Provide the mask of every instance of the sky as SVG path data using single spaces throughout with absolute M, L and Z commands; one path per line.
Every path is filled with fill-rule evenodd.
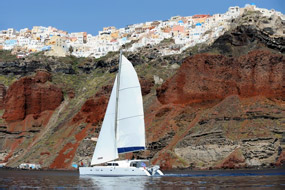
M 17 30 L 24 28 L 32 29 L 33 26 L 52 26 L 68 32 L 86 32 L 96 36 L 103 27 L 114 26 L 121 29 L 127 25 L 157 20 L 166 20 L 173 16 L 179 15 L 182 16 L 191 16 L 197 14 L 208 14 L 225 13 L 230 6 L 235 6 L 244 7 L 245 5 L 254 3 L 257 7 L 277 10 L 285 14 L 285 0 L 44 0 L 1 0 L 0 5 L 1 14 L 0 19 L 0 30 L 5 30 L 8 28 L 14 28 Z

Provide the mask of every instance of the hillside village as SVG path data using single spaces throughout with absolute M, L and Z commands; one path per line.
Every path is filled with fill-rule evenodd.
M 148 22 L 130 25 L 124 28 L 106 27 L 95 36 L 83 32 L 69 33 L 65 31 L 57 29 L 53 27 L 35 26 L 31 29 L 25 28 L 18 31 L 12 28 L 0 31 L 0 50 L 12 50 L 12 53 L 17 55 L 19 59 L 31 53 L 45 51 L 45 55 L 63 57 L 71 54 L 77 57 L 93 57 L 98 58 L 103 56 L 112 51 L 118 51 L 121 46 L 125 44 L 128 51 L 136 51 L 143 46 L 157 44 L 166 39 L 172 38 L 175 42 L 175 46 L 158 50 L 163 55 L 168 55 L 182 52 L 184 50 L 199 43 L 205 42 L 210 43 L 212 42 L 229 29 L 231 21 L 240 16 L 246 11 L 260 11 L 265 16 L 269 17 L 273 15 L 280 16 L 283 21 L 285 18 L 283 14 L 274 10 L 269 10 L 261 8 L 257 8 L 254 4 L 250 5 L 247 4 L 243 9 L 237 6 L 229 8 L 227 12 L 223 14 L 185 16 L 187 17 L 177 16 L 171 17 L 169 20 Z

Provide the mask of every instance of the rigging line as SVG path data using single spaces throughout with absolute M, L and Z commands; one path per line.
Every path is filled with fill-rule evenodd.
M 141 86 L 135 86 L 133 87 L 128 87 L 120 89 L 118 90 L 120 91 L 127 90 L 125 89 L 137 88 Z
M 118 123 L 117 125 L 118 117 L 118 106 L 119 96 L 120 80 L 121 71 L 122 63 L 122 48 L 120 51 L 119 66 L 119 68 L 117 78 L 116 94 L 116 98 L 115 113 L 115 138 L 117 141 L 117 127 Z
M 119 121 L 131 118 L 142 116 L 145 116 L 143 114 L 141 115 L 137 115 L 124 118 L 118 119 L 118 121 Z

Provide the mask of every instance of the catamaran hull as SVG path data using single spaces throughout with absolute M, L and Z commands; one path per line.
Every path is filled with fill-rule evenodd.
M 144 168 L 138 168 L 132 167 L 134 168 L 128 167 L 108 167 L 97 166 L 93 167 L 79 167 L 79 171 L 80 175 L 84 175 L 103 176 L 149 176 L 157 175 L 159 176 L 164 174 L 159 170 L 158 169 L 155 173 L 151 173 L 149 172 Z

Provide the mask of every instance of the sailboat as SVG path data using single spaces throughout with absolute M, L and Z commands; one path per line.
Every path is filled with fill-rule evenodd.
M 149 166 L 149 160 L 118 160 L 119 154 L 139 151 L 145 149 L 145 129 L 143 103 L 141 89 L 137 74 L 131 62 L 120 52 L 119 65 L 119 69 L 114 83 L 109 101 L 103 122 L 92 159 L 90 167 L 79 167 L 79 171 L 80 175 L 111 176 L 145 176 L 164 175 L 160 170 L 159 165 Z

